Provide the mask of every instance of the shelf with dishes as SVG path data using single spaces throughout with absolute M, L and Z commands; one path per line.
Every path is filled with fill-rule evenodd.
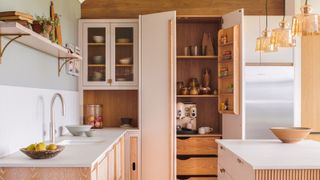
M 88 43 L 88 46 L 105 46 L 105 43 Z
M 204 95 L 178 95 L 175 97 L 180 98 L 216 98 L 219 96 L 217 95 L 206 94 Z
M 88 67 L 105 67 L 107 65 L 103 64 L 88 64 Z
M 116 45 L 117 46 L 133 46 L 134 44 L 132 42 L 122 43 L 117 42 Z
M 177 56 L 177 59 L 180 60 L 215 60 L 219 57 L 215 56 Z

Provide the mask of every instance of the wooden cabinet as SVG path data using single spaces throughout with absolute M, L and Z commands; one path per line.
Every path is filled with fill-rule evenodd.
M 108 180 L 114 180 L 116 179 L 115 172 L 115 150 L 114 148 L 108 152 L 108 162 L 107 160 L 108 166 L 107 165 L 108 170 Z
M 79 33 L 80 44 L 84 58 L 82 69 L 82 80 L 80 83 L 84 89 L 138 89 L 138 24 L 137 20 L 80 20 Z
M 209 175 L 207 176 L 213 175 L 217 175 L 217 157 L 200 157 L 195 156 L 191 157 L 187 157 L 185 158 L 183 157 L 179 158 L 178 156 L 177 161 L 177 176 L 182 176 L 182 175 L 186 176 L 201 175 Z
M 122 137 L 120 141 L 115 145 L 115 173 L 116 180 L 124 180 L 124 148 L 124 137 Z
M 216 138 L 214 137 L 177 137 L 177 155 L 217 155 L 217 145 L 215 141 Z M 218 137 L 219 139 L 221 138 L 219 137 Z
M 125 142 L 125 156 L 124 177 L 125 180 L 139 180 L 141 179 L 140 175 L 141 169 L 140 160 L 141 156 L 140 155 L 140 132 L 138 131 L 128 131 L 126 135 L 124 140 Z

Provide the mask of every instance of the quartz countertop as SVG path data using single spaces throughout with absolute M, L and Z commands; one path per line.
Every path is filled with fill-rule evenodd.
M 231 151 L 241 159 L 245 161 L 255 169 L 320 169 L 320 142 L 315 141 L 311 140 L 306 140 L 293 144 L 288 144 L 282 143 L 278 140 L 215 140 L 218 144 Z
M 28 157 L 19 151 L 4 157 L 0 158 L 0 167 L 88 167 L 92 168 L 97 161 L 102 158 L 105 153 L 112 149 L 113 145 L 128 131 L 132 131 L 127 129 L 115 128 L 105 128 L 107 129 L 96 130 L 94 137 L 78 136 L 80 137 L 72 136 L 62 136 L 57 138 L 56 142 L 57 144 L 64 140 L 89 140 L 98 141 L 97 143 L 87 144 L 65 145 L 65 149 L 59 154 L 55 157 L 51 159 L 37 160 L 32 159 Z

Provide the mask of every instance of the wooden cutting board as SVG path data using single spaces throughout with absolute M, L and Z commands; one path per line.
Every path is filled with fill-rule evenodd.
M 15 11 L 3 11 L 5 12 L 0 12 L 0 17 L 16 16 L 25 17 L 23 18 L 31 19 L 32 21 L 33 17 L 33 16 L 29 14 L 21 12 Z

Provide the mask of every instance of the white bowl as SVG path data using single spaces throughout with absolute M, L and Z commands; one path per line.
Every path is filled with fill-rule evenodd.
M 131 57 L 126 57 L 128 58 L 123 58 L 119 60 L 120 64 L 130 64 L 131 60 Z
M 103 56 L 97 55 L 99 56 L 93 56 L 93 61 L 95 64 L 99 64 L 103 63 Z
M 104 37 L 102 36 L 93 36 L 93 38 L 94 42 L 99 43 L 103 43 L 104 41 Z
M 126 38 L 118 38 L 116 41 L 119 43 L 129 43 L 130 41 L 130 39 Z
M 73 136 L 80 136 L 85 132 L 90 131 L 90 130 L 92 127 L 92 125 L 67 125 L 69 126 L 65 126 L 68 130 Z

